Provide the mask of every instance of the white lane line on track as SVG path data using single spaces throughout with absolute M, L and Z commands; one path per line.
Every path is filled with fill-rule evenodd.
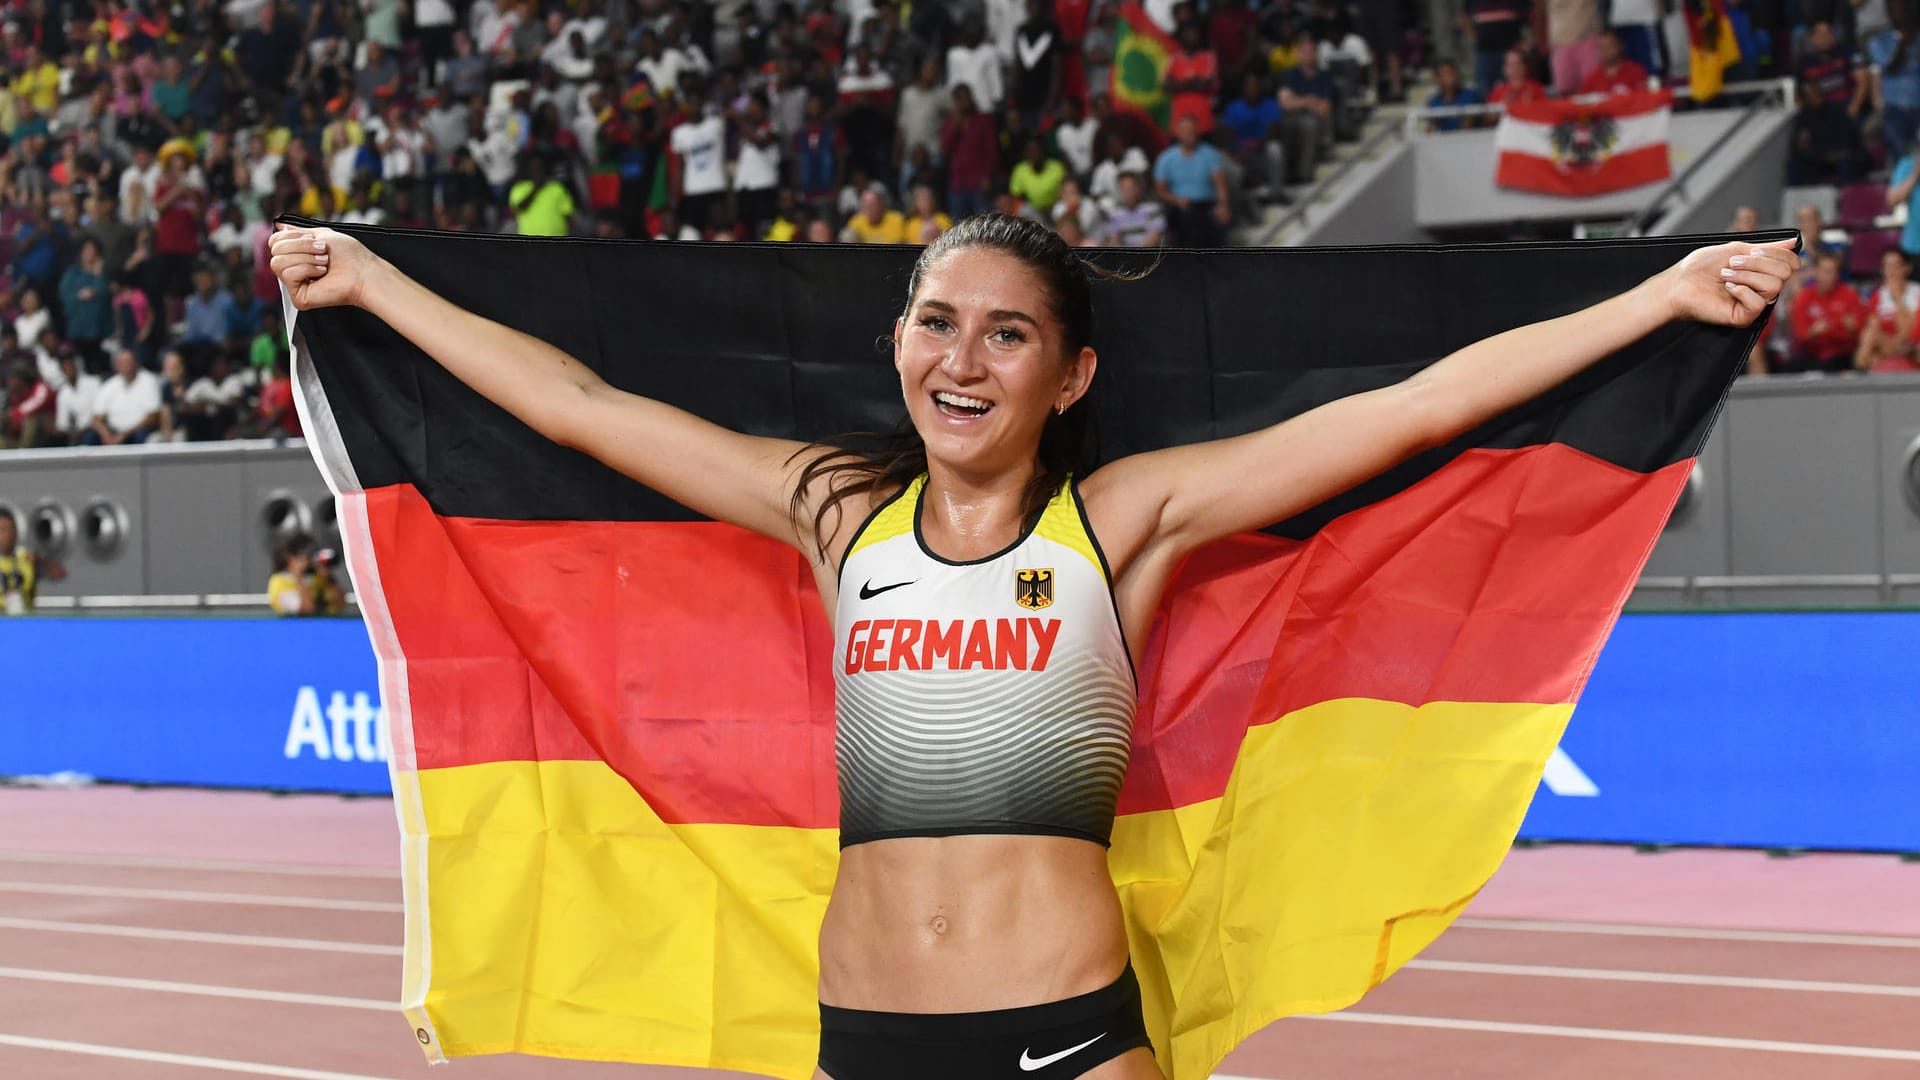
M 1657 972 L 1635 970 L 1414 959 L 1403 966 L 1410 969 L 1469 974 L 1479 974 L 1750 989 L 1780 990 L 1794 992 L 1862 994 L 1898 997 L 1920 997 L 1920 987 L 1885 984 L 1817 981 Z
M 1460 928 L 1482 930 L 1731 941 L 1785 944 L 1830 945 L 1920 949 L 1920 937 L 1702 928 L 1630 924 L 1543 921 L 1468 917 L 1457 919 L 1453 925 Z
M 1369 1013 L 1343 1012 L 1304 1016 L 1300 1019 L 1520 1035 L 1529 1035 L 1708 1048 L 1920 1062 L 1920 1051 L 1862 1046 L 1749 1039 L 1628 1030 L 1469 1020 L 1452 1018 Z
M 0 892 L 105 898 L 141 899 L 175 902 L 307 908 L 321 910 L 396 913 L 403 912 L 403 905 L 397 902 L 347 899 L 280 896 L 264 894 L 209 892 L 128 887 L 29 882 L 0 882 Z
M 290 863 L 276 863 L 123 855 L 100 855 L 50 852 L 0 851 L 0 863 L 68 865 L 234 873 L 280 876 L 398 880 L 398 870 L 366 867 L 312 866 Z
M 393 1001 L 265 990 L 35 969 L 0 967 L 0 980 L 8 979 L 56 983 L 151 992 L 238 999 L 242 1000 L 398 1013 L 399 1005 Z
M 328 940 L 177 930 L 110 924 L 49 920 L 0 916 L 0 930 L 81 934 L 204 944 L 275 948 L 309 951 L 388 956 L 401 956 L 405 952 L 401 946 Z
M 0 1033 L 0 1045 L 33 1050 L 94 1056 L 217 1071 L 296 1080 L 389 1080 L 378 1076 L 289 1067 L 191 1055 L 185 1055 L 115 1046 L 47 1039 Z

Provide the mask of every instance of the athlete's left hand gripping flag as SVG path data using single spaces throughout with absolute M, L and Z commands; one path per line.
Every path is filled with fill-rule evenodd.
M 339 502 L 350 571 L 380 660 L 406 875 L 405 1013 L 430 1057 L 511 1051 L 809 1076 L 817 1049 L 816 937 L 837 859 L 829 625 L 800 554 L 767 540 L 704 520 L 517 423 L 363 312 L 326 310 L 291 318 L 302 420 Z M 1200 1080 L 1245 1036 L 1281 1015 L 1351 1005 L 1441 932 L 1500 864 L 1589 670 L 1758 331 L 1673 325 L 1618 353 L 1555 392 L 1291 521 L 1196 552 L 1176 578 L 1143 651 L 1141 708 L 1111 856 L 1161 1067 L 1176 1080 Z M 1705 240 L 1674 238 L 1529 247 L 1170 253 L 1145 281 L 1096 289 L 1100 458 L 1252 430 L 1339 396 L 1391 383 L 1474 339 L 1585 306 L 1636 284 Z M 891 426 L 903 412 L 896 377 L 876 343 L 900 310 L 911 249 L 542 241 L 352 228 L 374 251 L 457 303 L 557 344 L 613 382 L 751 433 L 807 438 Z

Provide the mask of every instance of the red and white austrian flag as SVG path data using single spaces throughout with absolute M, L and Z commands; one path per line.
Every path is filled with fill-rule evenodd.
M 1664 180 L 1671 175 L 1668 140 L 1672 95 L 1665 90 L 1611 95 L 1591 103 L 1551 100 L 1509 104 L 1494 137 L 1498 156 L 1495 182 L 1498 186 L 1547 194 L 1579 197 L 1601 194 Z

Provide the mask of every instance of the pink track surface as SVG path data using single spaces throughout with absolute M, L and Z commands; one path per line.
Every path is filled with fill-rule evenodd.
M 1683 851 L 1641 855 L 1622 848 L 1568 846 L 1518 850 L 1453 931 L 1363 1003 L 1335 1017 L 1287 1019 L 1255 1035 L 1223 1065 L 1222 1076 L 1285 1080 L 1650 1077 L 1756 1080 L 1920 1078 L 1920 865 L 1885 856 L 1813 855 L 1782 859 L 1749 852 Z M 0 789 L 0 1077 L 28 1080 L 162 1080 L 219 1075 L 378 1080 L 430 1075 L 392 1001 L 400 979 L 396 825 L 387 801 L 95 787 L 77 790 Z M 722 1074 L 506 1057 L 461 1060 L 433 1075 L 482 1080 L 537 1077 L 681 1080 Z

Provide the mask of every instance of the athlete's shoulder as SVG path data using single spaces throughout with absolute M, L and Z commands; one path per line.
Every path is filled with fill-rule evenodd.
M 912 531 L 914 500 L 908 496 L 925 482 L 923 474 L 904 483 L 887 481 L 850 496 L 841 504 L 845 507 L 829 549 L 838 553 L 837 563 L 842 567 L 859 550 Z

